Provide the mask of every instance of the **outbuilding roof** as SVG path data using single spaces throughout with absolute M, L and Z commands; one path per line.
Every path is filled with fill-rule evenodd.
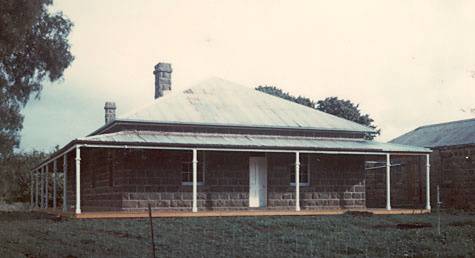
M 451 146 L 475 144 L 475 119 L 470 119 L 466 120 L 463 120 L 423 126 L 398 137 L 389 142 L 393 143 L 412 145 L 421 147 L 436 148 Z
M 356 151 L 386 152 L 415 153 L 428 153 L 432 151 L 426 148 L 386 143 L 382 143 L 370 140 L 343 138 L 330 138 L 286 136 L 252 135 L 244 134 L 221 134 L 199 133 L 162 132 L 152 131 L 123 131 L 121 132 L 97 135 L 77 139 L 77 143 L 86 143 L 137 145 L 196 147 L 249 149 L 265 149 L 288 150 L 309 150 Z
M 359 132 L 374 132 L 374 129 L 324 112 L 277 97 L 219 78 L 212 78 L 203 81 L 188 89 L 180 92 L 175 91 L 157 99 L 151 104 L 117 119 L 124 121 L 133 121 L 188 124 L 235 126 L 280 128 L 297 129 L 306 129 Z

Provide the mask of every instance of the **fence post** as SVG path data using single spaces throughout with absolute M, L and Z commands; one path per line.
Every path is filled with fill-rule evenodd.
M 153 256 L 151 257 L 155 258 L 156 257 L 155 253 L 155 249 L 154 234 L 153 227 L 152 214 L 151 205 L 149 202 L 148 205 L 149 216 L 150 224 L 151 238 L 152 248 L 152 252 Z
M 441 204 L 440 197 L 440 188 L 438 184 L 437 186 L 437 205 L 438 221 L 438 235 L 442 234 L 441 233 L 440 224 L 441 224 L 440 213 L 440 208 Z

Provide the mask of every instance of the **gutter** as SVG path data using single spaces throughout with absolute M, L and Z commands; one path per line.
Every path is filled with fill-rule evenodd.
M 240 148 L 226 147 L 218 147 L 211 145 L 201 144 L 203 145 L 177 144 L 164 144 L 150 143 L 150 144 L 123 142 L 106 143 L 99 141 L 95 141 L 75 139 L 53 154 L 48 158 L 30 170 L 35 170 L 43 166 L 48 164 L 59 157 L 68 153 L 77 147 L 96 148 L 110 148 L 133 149 L 154 149 L 177 150 L 192 150 L 194 149 L 208 151 L 223 151 L 246 152 L 262 152 L 285 153 L 292 153 L 298 151 L 302 153 L 336 154 L 345 155 L 385 155 L 389 154 L 396 155 L 424 155 L 433 152 L 429 150 L 426 152 L 407 152 L 385 151 L 382 149 L 377 149 L 370 151 L 367 149 L 349 149 L 345 150 L 337 149 L 327 149 L 321 148 L 317 150 L 314 148 L 286 148 L 284 149 L 276 147 L 244 147 Z

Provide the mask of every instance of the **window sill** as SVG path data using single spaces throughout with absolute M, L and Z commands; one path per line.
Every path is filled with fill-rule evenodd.
M 300 183 L 300 186 L 305 186 L 303 187 L 310 186 L 310 184 L 308 183 Z M 296 186 L 296 183 L 290 183 L 290 186 Z
M 191 182 L 182 182 L 182 186 L 193 186 L 193 183 Z M 197 186 L 201 186 L 204 185 L 204 182 L 199 182 L 198 181 Z

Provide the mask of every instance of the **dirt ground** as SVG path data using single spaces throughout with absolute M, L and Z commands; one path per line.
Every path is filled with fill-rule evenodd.
M 293 217 L 242 217 L 188 218 L 157 218 L 153 220 L 155 242 L 157 257 L 380 257 L 384 256 L 411 257 L 445 257 L 449 256 L 468 257 L 475 257 L 475 213 L 446 213 L 441 214 L 440 235 L 438 231 L 438 217 L 436 213 L 425 215 L 375 215 L 354 213 L 350 214 L 333 216 Z M 152 257 L 152 251 L 150 235 L 150 223 L 148 219 L 113 219 L 91 220 L 63 219 L 41 213 L 29 212 L 0 212 L 0 253 L 2 257 Z

